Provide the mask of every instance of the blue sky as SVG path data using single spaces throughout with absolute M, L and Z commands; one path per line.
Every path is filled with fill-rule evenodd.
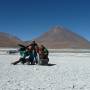
M 20 38 L 24 40 L 30 40 L 39 36 L 43 33 L 47 31 L 52 27 L 57 25 L 66 27 L 67 28 L 74 32 L 75 32 L 83 36 L 90 41 L 90 0 L 0 0 L 0 32 L 7 32 L 14 35 L 19 37 Z

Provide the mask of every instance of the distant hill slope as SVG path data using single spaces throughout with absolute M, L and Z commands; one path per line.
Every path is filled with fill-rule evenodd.
M 90 48 L 90 42 L 84 38 L 73 32 L 72 32 L 69 30 L 65 28 L 59 27 L 55 27 L 53 28 L 39 37 L 35 39 L 38 43 L 43 44 L 47 47 L 49 48 L 53 48 L 51 49 L 56 48 L 54 49 L 61 48 Z
M 0 47 L 17 47 L 17 44 L 22 43 L 20 44 L 24 44 L 24 42 L 18 38 L 9 34 L 4 32 L 0 32 Z

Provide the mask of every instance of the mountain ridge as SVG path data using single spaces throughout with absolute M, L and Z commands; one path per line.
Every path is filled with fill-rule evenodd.
M 5 32 L 0 32 L 0 47 L 17 47 L 19 43 L 24 44 L 24 42 L 17 37 Z
M 63 27 L 55 26 L 56 27 L 52 27 L 51 29 L 44 33 L 42 35 L 35 39 L 32 40 L 35 40 L 38 44 L 42 44 L 44 45 L 48 48 L 52 49 L 56 49 L 69 48 L 78 49 L 76 48 L 81 49 L 85 49 L 86 47 L 86 49 L 90 48 L 90 41 L 86 40 L 85 38 L 81 36 L 76 33 L 73 32 L 68 29 Z M 23 41 L 17 37 L 12 35 L 8 33 L 2 32 L 0 32 L 0 47 L 17 47 L 19 43 L 20 44 L 27 45 L 31 43 L 31 39 L 30 41 Z
M 83 37 L 67 29 L 63 27 L 64 28 L 57 26 L 59 27 L 54 27 L 50 29 L 50 30 L 34 40 L 37 41 L 39 43 L 43 44 L 49 48 L 56 48 L 54 49 L 59 48 L 90 48 L 90 42 Z

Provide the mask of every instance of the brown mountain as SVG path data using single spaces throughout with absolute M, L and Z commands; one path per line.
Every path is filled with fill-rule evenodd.
M 0 47 L 18 47 L 16 46 L 20 43 L 23 44 L 24 42 L 18 38 L 9 34 L 4 32 L 0 32 Z
M 53 28 L 49 31 L 45 33 L 41 36 L 36 39 L 35 39 L 38 43 L 43 44 L 47 47 L 49 48 L 53 48 L 51 49 L 56 48 L 54 49 L 59 48 L 90 48 L 90 42 L 84 38 L 73 32 L 72 32 L 69 30 L 65 28 L 59 27 L 55 27 Z

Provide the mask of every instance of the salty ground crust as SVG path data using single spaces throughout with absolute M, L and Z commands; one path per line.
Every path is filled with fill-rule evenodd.
M 50 59 L 49 65 L 48 66 L 32 65 L 24 65 L 20 64 L 16 65 L 11 65 L 10 63 L 18 59 L 20 57 L 17 55 L 0 55 L 0 90 L 90 90 L 90 53 L 50 53 L 49 57 Z

